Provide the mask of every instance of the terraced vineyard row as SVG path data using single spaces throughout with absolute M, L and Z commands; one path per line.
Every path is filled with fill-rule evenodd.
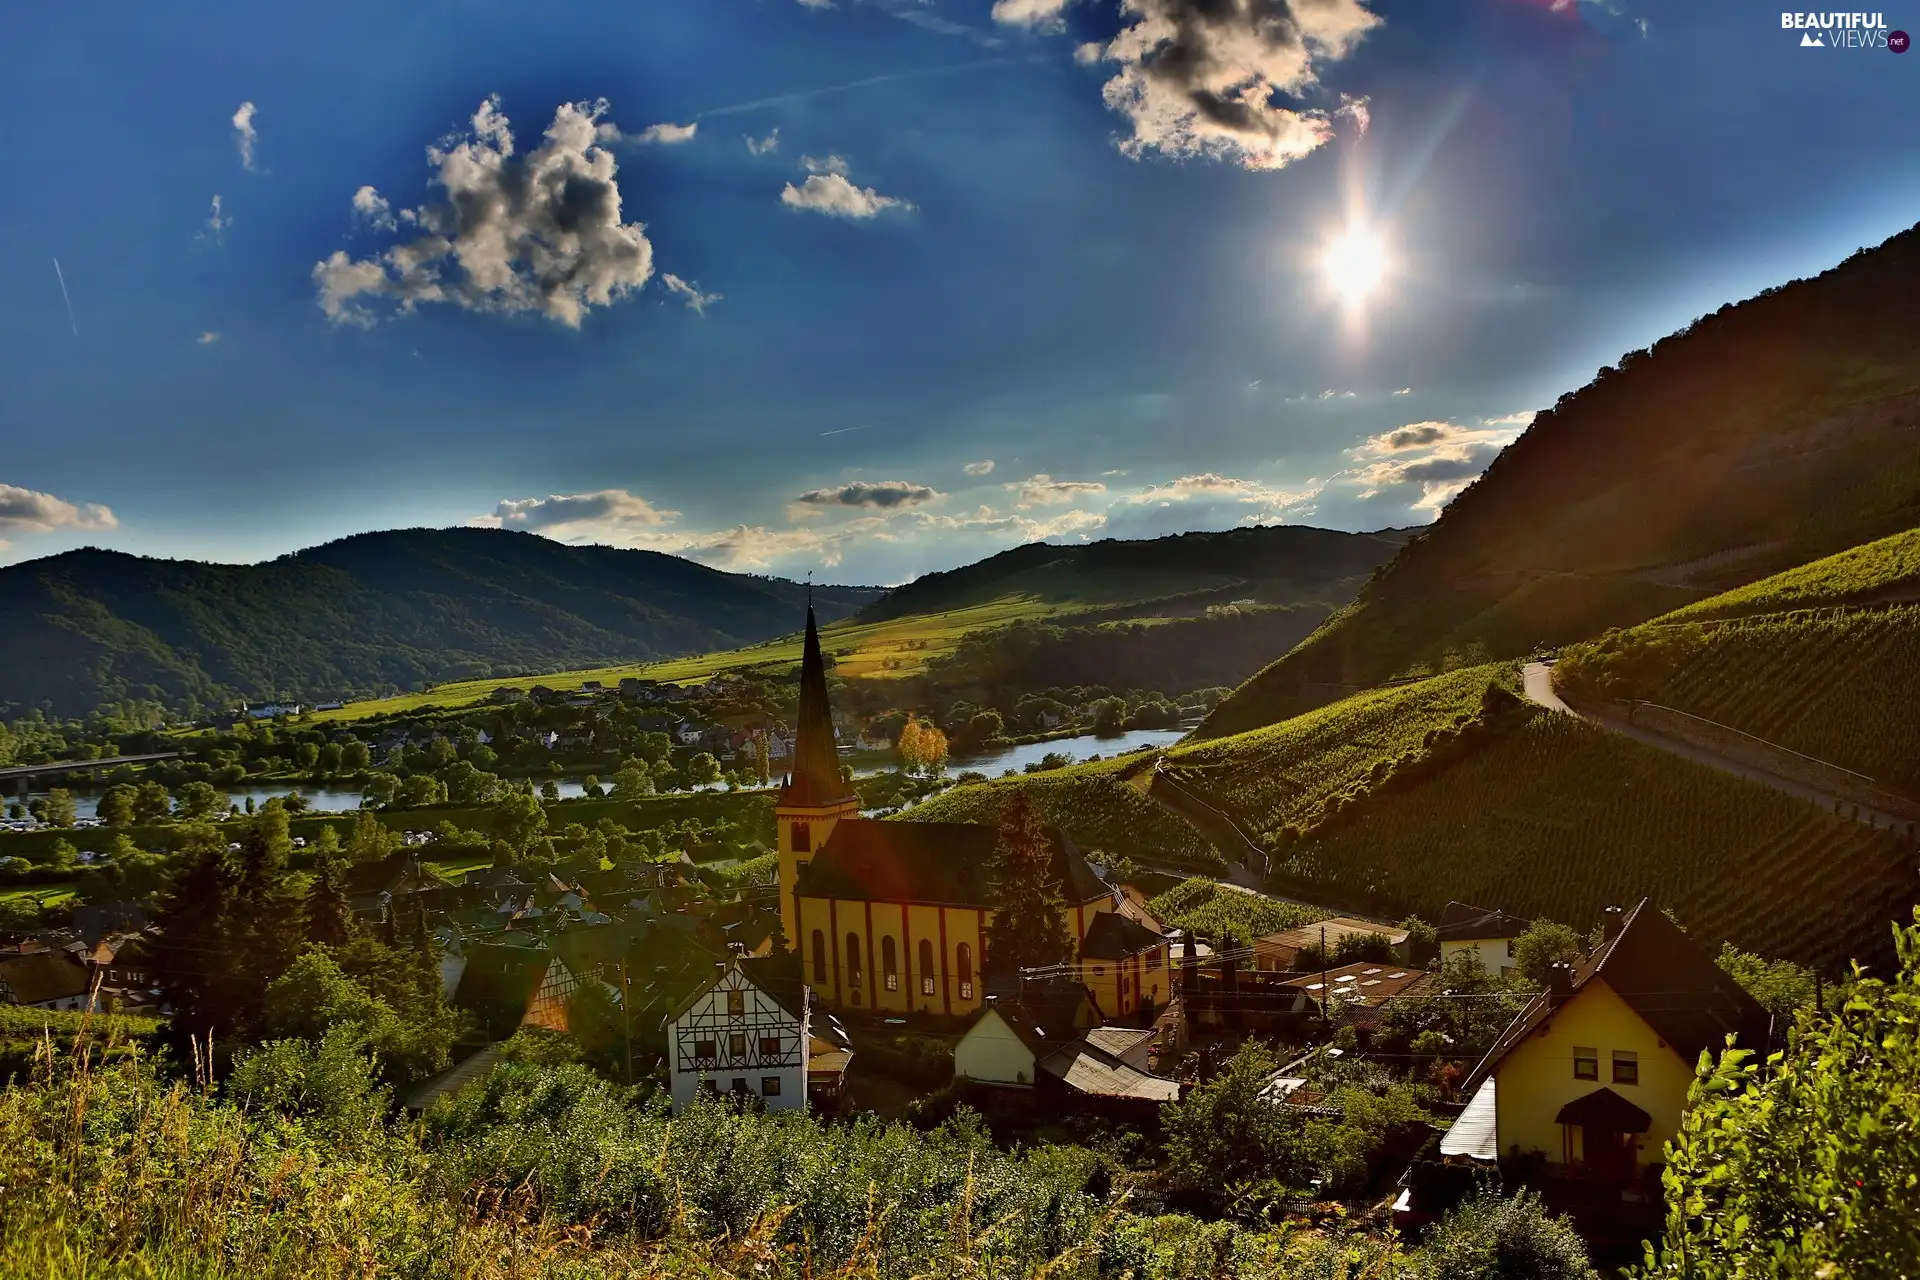
M 1016 789 L 1026 789 L 1045 820 L 1060 827 L 1085 850 L 1167 862 L 1196 871 L 1222 874 L 1226 868 L 1218 853 L 1195 829 L 1123 780 L 1123 772 L 1140 767 L 1143 762 L 1136 759 L 1104 761 L 1055 771 L 959 787 L 932 798 L 899 814 L 899 820 L 993 822 Z
M 1568 655 L 1557 676 L 1568 688 L 1602 697 L 1645 699 L 1697 714 L 1866 775 L 1893 790 L 1920 797 L 1920 605 L 1877 610 L 1774 615 L 1711 627 L 1648 627 L 1618 634 Z
M 1150 900 L 1147 905 L 1156 918 L 1171 927 L 1192 930 L 1219 946 L 1235 943 L 1244 945 L 1269 934 L 1305 925 L 1326 917 L 1323 912 L 1246 893 L 1201 877 L 1188 880 Z
M 1890 922 L 1908 916 L 1920 892 L 1913 838 L 1856 824 L 1776 792 L 1671 756 L 1564 716 L 1543 716 L 1413 790 L 1376 797 L 1330 836 L 1294 847 L 1276 869 L 1280 882 L 1307 895 L 1372 903 L 1385 914 L 1431 914 L 1456 897 L 1528 916 L 1543 915 L 1585 928 L 1606 905 L 1650 895 L 1711 947 L 1720 941 L 1837 970 L 1852 958 L 1883 964 L 1891 955 Z
M 1913 599 L 1920 593 L 1920 528 L 1854 547 L 1674 611 L 1658 621 L 1673 622 L 1737 617 L 1898 597 Z
M 1325 800 L 1367 777 L 1377 764 L 1421 749 L 1426 736 L 1478 711 L 1488 683 L 1519 690 L 1518 665 L 1501 663 L 1469 668 L 1413 683 L 1370 691 L 1268 727 L 1175 749 L 1166 757 L 1216 805 L 1231 812 L 1247 832 L 1267 832 L 1315 814 Z

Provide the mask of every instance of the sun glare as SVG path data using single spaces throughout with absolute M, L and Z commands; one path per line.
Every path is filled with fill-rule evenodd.
M 1359 301 L 1374 292 L 1385 277 L 1389 265 L 1386 248 L 1379 235 L 1363 227 L 1349 227 L 1329 243 L 1322 256 L 1321 267 L 1324 277 L 1335 292 L 1350 302 Z

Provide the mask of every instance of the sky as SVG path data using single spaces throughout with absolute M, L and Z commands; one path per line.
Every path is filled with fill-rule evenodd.
M 678 0 L 172 6 L 89 0 L 10 14 L 0 73 L 13 177 L 0 207 L 0 565 L 94 544 L 152 556 L 250 562 L 369 529 L 478 524 L 685 555 L 730 570 L 889 585 L 1017 545 L 1289 522 L 1359 530 L 1427 523 L 1538 410 L 1618 358 L 1732 299 L 1820 270 L 1920 219 L 1920 58 L 1884 48 L 1886 30 L 1920 29 L 1920 0 L 1862 34 L 1785 29 L 1780 11 L 1718 0 Z

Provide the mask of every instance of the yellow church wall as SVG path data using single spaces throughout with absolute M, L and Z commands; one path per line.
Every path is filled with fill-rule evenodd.
M 903 904 L 803 897 L 798 900 L 798 934 L 806 980 L 825 1001 L 843 1007 L 937 1014 L 969 1014 L 982 1006 L 984 991 L 981 979 L 985 926 L 991 914 L 975 908 L 906 904 L 904 933 L 901 918 Z M 885 942 L 890 936 L 897 943 L 898 983 L 892 990 L 886 985 Z M 920 942 L 928 942 L 935 958 L 933 992 L 925 991 Z M 819 930 L 825 943 L 826 975 L 822 981 L 816 963 L 814 932 Z M 848 963 L 849 936 L 859 954 L 858 984 Z M 969 950 L 969 981 L 961 982 L 959 959 L 962 946 Z
M 1543 1025 L 1508 1053 L 1495 1072 L 1498 1147 L 1503 1157 L 1516 1145 L 1524 1152 L 1538 1151 L 1556 1165 L 1564 1160 L 1563 1126 L 1554 1119 L 1563 1106 L 1600 1088 L 1610 1088 L 1653 1118 L 1648 1134 L 1640 1135 L 1637 1161 L 1642 1164 L 1661 1161 L 1664 1143 L 1675 1135 L 1693 1077 L 1693 1062 L 1685 1060 L 1598 977 L 1590 981 Z M 1615 1083 L 1612 1056 L 1615 1049 L 1637 1053 L 1639 1084 Z M 1595 1081 L 1574 1078 L 1574 1046 L 1593 1048 L 1598 1051 L 1599 1077 Z M 1577 1126 L 1571 1135 L 1573 1159 L 1584 1159 Z
M 798 945 L 799 925 L 793 892 L 799 868 L 811 859 L 824 845 L 834 826 L 840 818 L 857 814 L 859 807 L 858 799 L 850 799 L 837 805 L 821 807 L 782 806 L 776 809 L 776 832 L 782 924 L 790 945 Z M 800 847 L 803 832 L 805 848 Z

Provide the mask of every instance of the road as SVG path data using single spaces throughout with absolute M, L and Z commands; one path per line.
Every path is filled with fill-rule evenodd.
M 1577 716 L 1606 730 L 1628 737 L 1654 748 L 1745 779 L 1834 811 L 1837 804 L 1843 813 L 1856 814 L 1858 821 L 1881 827 L 1907 826 L 1910 819 L 1868 806 L 1854 807 L 1853 802 L 1699 747 L 1614 718 L 1574 711 L 1558 694 L 1553 685 L 1551 667 L 1543 662 L 1530 662 L 1523 667 L 1523 686 L 1526 697 L 1536 704 L 1554 711 Z

